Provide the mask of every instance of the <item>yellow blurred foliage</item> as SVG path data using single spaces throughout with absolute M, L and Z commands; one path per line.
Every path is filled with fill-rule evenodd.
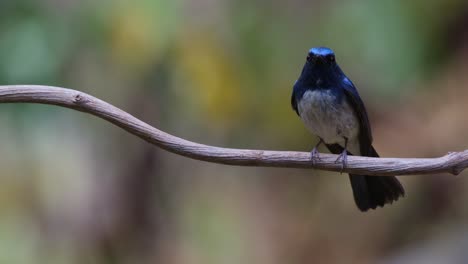
M 241 83 L 239 79 L 240 74 L 232 55 L 228 54 L 219 41 L 208 33 L 193 33 L 191 34 L 184 34 L 179 43 L 176 58 L 176 63 L 182 70 L 183 77 L 193 89 L 185 89 L 183 93 L 191 93 L 189 97 L 196 101 L 198 106 L 211 118 L 229 125 L 233 118 L 237 118 L 242 115 L 242 104 L 240 100 L 241 87 Z
M 140 5 L 119 5 L 113 12 L 112 18 L 111 39 L 110 47 L 113 58 L 119 63 L 140 69 L 144 69 L 160 58 L 164 50 L 166 38 L 163 34 L 164 30 L 160 28 L 161 24 L 151 11 Z

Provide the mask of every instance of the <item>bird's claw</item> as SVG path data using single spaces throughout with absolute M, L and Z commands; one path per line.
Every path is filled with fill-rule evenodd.
M 348 155 L 346 150 L 344 150 L 338 157 L 335 161 L 335 163 L 338 163 L 341 159 L 341 169 L 340 173 L 344 172 L 343 171 L 347 166 L 347 155 Z
M 317 147 L 314 147 L 310 153 L 311 155 L 311 160 L 313 165 L 316 165 L 316 162 L 321 160 L 319 153 L 317 149 Z

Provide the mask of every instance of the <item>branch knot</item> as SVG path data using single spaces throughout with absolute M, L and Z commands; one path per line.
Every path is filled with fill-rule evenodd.
M 83 93 L 79 92 L 77 92 L 73 98 L 73 102 L 76 104 L 81 105 L 85 104 L 89 101 Z

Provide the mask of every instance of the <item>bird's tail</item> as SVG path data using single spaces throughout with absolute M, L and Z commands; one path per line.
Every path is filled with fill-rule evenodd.
M 379 206 L 382 207 L 386 204 L 398 200 L 399 196 L 404 196 L 404 189 L 395 176 L 369 176 L 349 174 L 354 197 L 357 207 L 362 211 L 366 211 L 370 209 L 375 209 Z
M 401 184 L 395 176 L 370 176 L 350 174 L 349 175 L 353 192 L 354 199 L 358 208 L 362 211 L 366 211 L 370 209 L 375 209 L 379 206 L 382 207 L 386 204 L 392 203 L 393 201 L 397 201 L 400 196 L 404 196 L 404 190 Z M 371 156 L 374 157 L 379 157 L 376 151 L 372 147 Z

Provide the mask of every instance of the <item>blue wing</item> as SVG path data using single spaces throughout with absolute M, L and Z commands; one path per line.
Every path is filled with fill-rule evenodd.
M 300 116 L 297 105 L 298 99 L 299 101 L 304 92 L 304 89 L 303 89 L 299 86 L 297 81 L 296 81 L 293 87 L 293 91 L 291 97 L 291 105 L 293 109 L 294 109 L 298 116 Z
M 358 118 L 360 126 L 359 138 L 361 153 L 361 155 L 366 156 L 378 156 L 375 151 L 372 147 L 372 134 L 370 124 L 366 110 L 363 102 L 359 95 L 357 90 L 352 82 L 345 76 L 342 82 L 342 87 L 346 95 L 346 98 L 351 105 L 355 112 Z

